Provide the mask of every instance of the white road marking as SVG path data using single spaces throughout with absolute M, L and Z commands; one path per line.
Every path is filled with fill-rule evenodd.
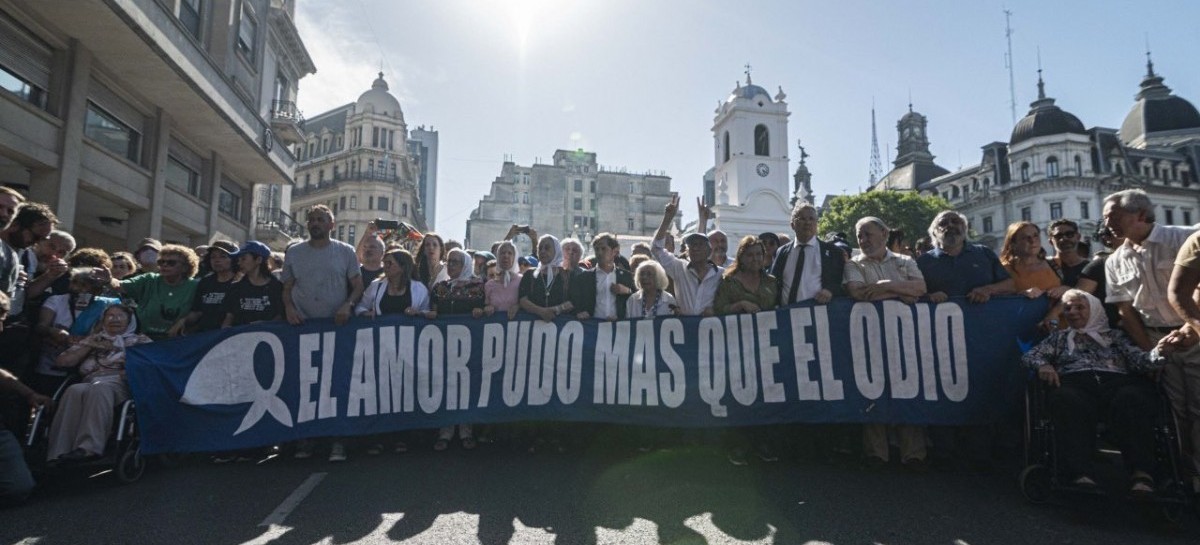
M 328 474 L 324 472 L 312 474 L 298 487 L 268 516 L 257 526 L 262 527 L 268 527 L 272 525 L 281 525 L 286 518 L 312 491 Z

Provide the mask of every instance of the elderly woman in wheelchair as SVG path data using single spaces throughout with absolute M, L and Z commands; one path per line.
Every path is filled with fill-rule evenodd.
M 1111 439 L 1120 450 L 1131 476 L 1130 493 L 1136 496 L 1153 495 L 1155 483 L 1152 473 L 1156 464 L 1154 428 L 1161 404 L 1155 384 L 1144 375 L 1156 365 L 1149 354 L 1139 348 L 1121 331 L 1109 328 L 1102 304 L 1097 298 L 1083 291 L 1071 289 L 1062 296 L 1064 315 L 1069 328 L 1052 332 L 1047 338 L 1024 355 L 1023 363 L 1037 372 L 1038 379 L 1043 383 L 1053 425 L 1055 450 L 1062 483 L 1079 491 L 1099 491 L 1093 459 L 1098 419 L 1106 422 Z
M 47 458 L 51 462 L 82 462 L 102 457 L 112 430 L 114 409 L 130 396 L 125 374 L 125 348 L 151 341 L 146 336 L 137 334 L 133 325 L 133 309 L 120 304 L 107 307 L 91 334 L 72 345 L 56 358 L 56 366 L 64 368 L 76 368 L 81 380 L 64 390 L 51 425 Z

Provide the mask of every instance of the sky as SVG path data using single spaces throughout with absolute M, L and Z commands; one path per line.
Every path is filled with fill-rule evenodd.
M 1119 128 L 1146 72 L 1147 43 L 1157 71 L 1176 94 L 1200 105 L 1199 35 L 1200 1 L 915 0 L 911 1 L 522 0 L 488 1 L 299 0 L 295 22 L 318 71 L 300 80 L 299 107 L 310 117 L 356 100 L 382 69 L 411 129 L 423 125 L 439 132 L 437 232 L 461 241 L 469 214 L 488 191 L 507 156 L 521 166 L 550 161 L 555 150 L 582 148 L 596 153 L 598 163 L 635 172 L 665 171 L 686 204 L 702 193 L 702 175 L 714 165 L 712 126 L 715 107 L 744 79 L 747 63 L 754 83 L 775 94 L 781 86 L 789 103 L 790 172 L 797 167 L 796 140 L 804 142 L 818 204 L 826 194 L 856 194 L 865 187 L 870 168 L 872 104 L 885 174 L 896 154 L 896 122 L 911 106 L 928 117 L 928 135 L 938 164 L 951 170 L 979 163 L 981 145 L 1008 140 L 1012 127 L 1004 9 L 1011 11 L 1013 61 L 1018 120 L 1035 98 L 1039 56 L 1048 95 L 1088 126 Z

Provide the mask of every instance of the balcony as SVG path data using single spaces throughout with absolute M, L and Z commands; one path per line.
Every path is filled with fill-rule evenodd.
M 296 221 L 294 217 L 280 209 L 269 207 L 257 207 L 256 212 L 256 237 L 276 250 L 282 249 L 292 240 L 304 238 L 306 226 Z
M 307 186 L 303 185 L 298 180 L 291 195 L 297 197 L 333 189 L 341 182 L 380 182 L 395 185 L 405 185 L 415 189 L 415 182 L 402 182 L 400 176 L 380 171 L 360 171 L 351 173 L 338 173 L 328 179 Z
M 297 107 L 295 103 L 290 101 L 273 100 L 270 114 L 271 128 L 278 138 L 288 145 L 300 143 L 304 140 L 303 130 L 304 126 L 304 119 L 302 113 Z

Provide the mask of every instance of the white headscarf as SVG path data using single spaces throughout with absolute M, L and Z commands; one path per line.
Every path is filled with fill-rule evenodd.
M 552 235 L 547 234 L 539 237 L 537 248 L 540 248 L 542 241 L 549 239 L 553 243 L 555 251 L 555 255 L 553 259 L 548 262 L 541 261 L 538 268 L 535 272 L 535 277 L 545 276 L 545 285 L 549 287 L 553 282 L 555 271 L 561 267 L 564 259 L 561 244 L 557 238 Z
M 460 284 L 465 283 L 474 278 L 473 263 L 473 258 L 465 251 L 458 248 L 454 248 L 447 254 L 447 261 L 456 260 L 463 265 L 462 269 L 458 277 L 450 279 L 452 284 Z
M 1106 347 L 1110 346 L 1110 340 L 1103 335 L 1110 330 L 1106 313 L 1100 300 L 1094 296 L 1084 291 L 1076 289 L 1071 289 L 1064 293 L 1061 299 L 1065 302 L 1072 299 L 1080 299 L 1086 301 L 1089 307 L 1089 316 L 1087 324 L 1082 328 L 1069 328 L 1067 335 L 1067 353 L 1073 353 L 1076 346 L 1075 340 L 1077 335 L 1085 335 L 1090 337 L 1102 346 Z
M 513 251 L 513 259 L 512 264 L 509 269 L 501 271 L 501 281 L 503 286 L 507 287 L 512 279 L 520 277 L 520 272 L 518 264 L 518 259 L 517 250 L 514 244 L 510 241 L 505 240 L 498 245 L 496 250 L 497 258 L 497 268 L 499 264 L 498 256 L 501 249 L 507 247 Z

